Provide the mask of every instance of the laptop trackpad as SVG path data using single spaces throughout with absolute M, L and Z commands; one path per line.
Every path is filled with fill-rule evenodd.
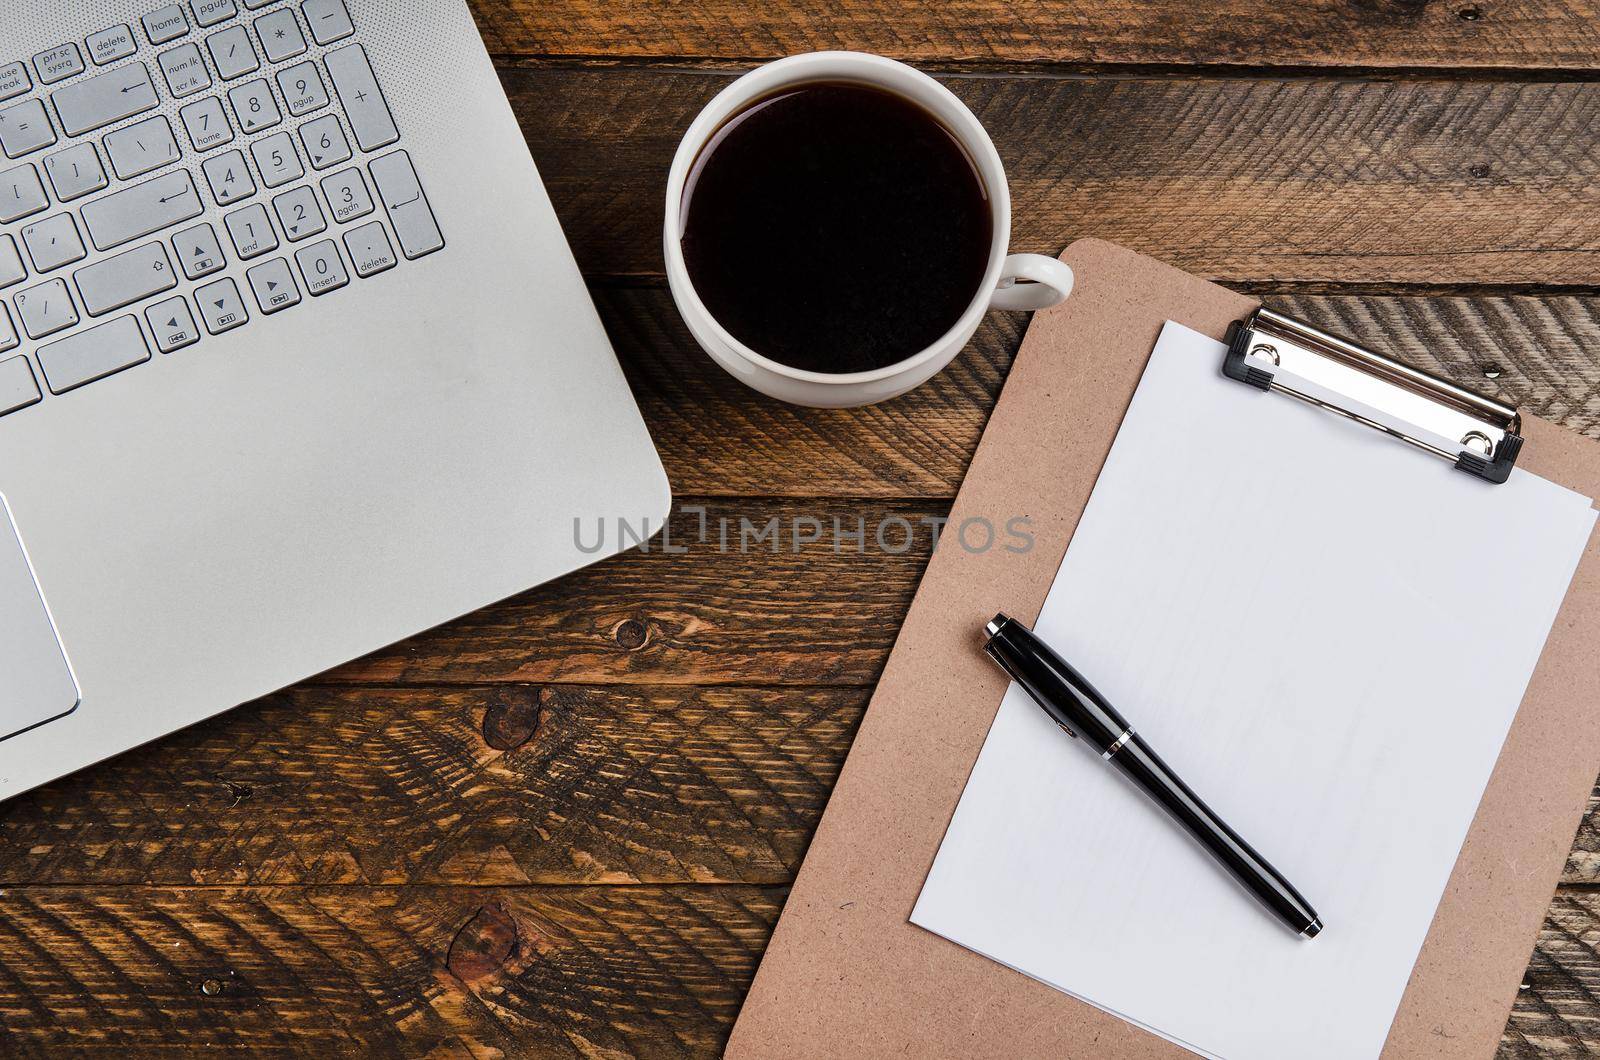
M 79 692 L 4 499 L 0 497 L 0 740 L 70 713 L 80 701 Z

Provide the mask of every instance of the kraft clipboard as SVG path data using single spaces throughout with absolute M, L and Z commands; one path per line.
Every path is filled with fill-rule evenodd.
M 1112 244 L 1086 238 L 1061 255 L 1077 274 L 1073 298 L 1034 319 L 952 510 L 951 523 L 1004 511 L 1030 516 L 1037 546 L 1024 555 L 939 548 L 929 565 L 730 1039 L 727 1055 L 739 1060 L 817 1056 L 1181 1058 L 1189 1051 L 913 925 L 908 919 L 1008 683 L 978 650 L 973 629 L 1001 609 L 1032 622 L 1045 598 L 1160 331 L 1169 318 L 1218 339 L 1259 307 L 1257 301 Z M 1600 669 L 1591 658 L 1600 637 L 1600 536 L 1592 535 L 1496 765 L 1391 1026 L 1383 1057 L 1489 1057 L 1494 1053 L 1600 764 Z M 1516 464 L 1589 497 L 1600 497 L 1600 444 L 1536 418 L 1521 418 Z

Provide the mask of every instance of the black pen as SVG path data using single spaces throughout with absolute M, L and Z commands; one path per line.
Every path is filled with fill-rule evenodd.
M 988 624 L 985 652 L 1021 686 L 1069 736 L 1083 738 L 1180 823 L 1252 893 L 1294 931 L 1309 940 L 1321 932 L 1323 924 L 1313 909 L 1291 884 L 1198 798 L 1091 684 L 1026 627 L 1002 614 Z

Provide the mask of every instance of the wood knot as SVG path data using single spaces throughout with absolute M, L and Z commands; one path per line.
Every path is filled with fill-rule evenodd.
M 617 645 L 626 651 L 632 652 L 641 649 L 649 642 L 649 629 L 644 623 L 636 619 L 629 619 L 620 623 L 613 631 L 613 637 Z
M 485 710 L 481 728 L 483 739 L 489 747 L 502 751 L 510 751 L 526 743 L 537 731 L 542 715 L 542 694 L 519 690 L 498 690 Z
M 498 972 L 517 951 L 518 931 L 515 920 L 499 902 L 492 902 L 479 908 L 455 935 L 450 944 L 446 963 L 450 972 L 464 982 L 473 982 Z

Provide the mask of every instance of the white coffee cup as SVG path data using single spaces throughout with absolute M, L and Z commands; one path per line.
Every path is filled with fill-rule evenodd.
M 674 158 L 667 186 L 664 243 L 667 277 L 675 302 L 697 341 L 723 368 L 754 389 L 793 404 L 834 408 L 872 404 L 903 394 L 941 371 L 967 345 L 987 309 L 1038 310 L 1067 299 L 1073 287 L 1072 269 L 1056 259 L 1036 254 L 1008 254 L 1011 216 L 1009 190 L 1000 157 L 982 125 L 958 98 L 932 78 L 904 64 L 872 54 L 833 51 L 798 55 L 772 62 L 740 77 L 715 97 L 690 125 Z M 681 245 L 685 183 L 702 149 L 724 123 L 751 103 L 790 85 L 820 81 L 851 82 L 881 87 L 914 102 L 936 117 L 964 146 L 978 167 L 992 212 L 992 241 L 985 276 L 961 318 L 936 343 L 896 363 L 870 371 L 833 374 L 797 369 L 763 356 L 734 338 L 708 311 L 690 281 Z

